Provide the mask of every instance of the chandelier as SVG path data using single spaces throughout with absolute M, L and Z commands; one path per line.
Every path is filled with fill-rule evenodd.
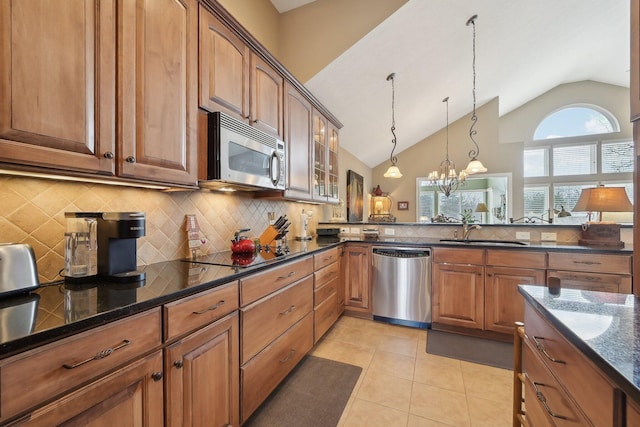
M 457 174 L 455 162 L 449 159 L 449 152 L 448 148 L 449 144 L 449 130 L 448 107 L 449 96 L 442 100 L 446 105 L 446 153 L 445 158 L 440 164 L 438 170 L 435 170 L 429 173 L 427 179 L 430 185 L 436 186 L 446 197 L 449 197 L 451 193 L 457 190 L 460 185 L 464 184 L 468 173 L 464 170 Z
M 395 122 L 395 116 L 394 112 L 395 108 L 395 88 L 394 83 L 395 73 L 391 73 L 386 79 L 387 81 L 391 81 L 392 89 L 392 117 L 391 132 L 393 136 L 392 140 L 393 146 L 391 151 L 390 158 L 391 165 L 388 169 L 383 176 L 386 178 L 400 178 L 403 176 L 398 167 L 397 166 L 397 158 L 394 153 L 396 147 Z
M 475 147 L 468 154 L 471 160 L 465 170 L 468 175 L 487 172 L 487 169 L 478 158 L 479 152 L 479 147 L 474 137 L 477 133 L 475 126 L 478 119 L 476 113 L 476 34 L 475 21 L 478 16 L 474 15 L 465 23 L 468 27 L 471 23 L 473 26 L 473 51 L 472 49 L 473 57 L 472 67 L 473 73 L 473 112 L 471 118 L 471 124 L 469 132 L 469 136 Z

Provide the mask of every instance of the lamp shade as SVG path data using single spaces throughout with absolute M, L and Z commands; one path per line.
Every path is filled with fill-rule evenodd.
M 485 213 L 489 212 L 488 208 L 486 204 L 481 202 L 482 203 L 478 203 L 475 209 L 475 212 L 481 213 Z
M 383 176 L 386 178 L 399 178 L 403 176 L 398 167 L 392 164 L 384 174 Z
M 572 211 L 581 212 L 629 212 L 633 211 L 633 207 L 626 193 L 624 187 L 610 187 L 598 186 L 600 187 L 582 189 L 580 197 Z
M 468 175 L 487 172 L 487 168 L 477 159 L 473 159 L 467 166 L 465 170 Z

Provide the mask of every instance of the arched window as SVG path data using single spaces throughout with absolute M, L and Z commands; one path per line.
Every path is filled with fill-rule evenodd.
M 573 106 L 564 107 L 551 113 L 540 122 L 534 133 L 534 140 L 539 140 L 611 133 L 620 131 L 619 125 L 614 116 L 605 110 L 599 107 L 587 105 L 571 105 Z
M 572 212 L 582 189 L 600 184 L 610 186 L 624 186 L 630 198 L 633 202 L 634 143 L 631 138 L 621 138 L 619 122 L 613 115 L 604 109 L 594 105 L 575 104 L 561 108 L 550 113 L 540 122 L 534 134 L 534 140 L 525 144 L 523 172 L 524 180 L 524 216 L 534 215 L 554 217 L 554 223 L 583 223 L 586 219 L 586 212 Z M 621 218 L 617 222 L 632 222 L 632 213 Z M 563 211 L 571 213 L 571 216 L 554 216 Z

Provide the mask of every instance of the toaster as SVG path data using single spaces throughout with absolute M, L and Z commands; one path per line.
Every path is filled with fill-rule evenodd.
M 25 293 L 38 288 L 39 284 L 35 255 L 31 246 L 27 244 L 7 243 L 0 243 L 0 297 L 21 293 Z

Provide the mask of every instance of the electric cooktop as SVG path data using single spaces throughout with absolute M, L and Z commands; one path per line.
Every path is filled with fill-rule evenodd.
M 271 249 L 262 249 L 255 253 L 235 253 L 228 251 L 219 252 L 206 255 L 201 255 L 194 258 L 190 258 L 182 259 L 182 261 L 194 263 L 223 266 L 238 268 L 246 268 L 285 258 L 297 252 L 291 252 L 289 247 L 284 247 L 277 250 Z

